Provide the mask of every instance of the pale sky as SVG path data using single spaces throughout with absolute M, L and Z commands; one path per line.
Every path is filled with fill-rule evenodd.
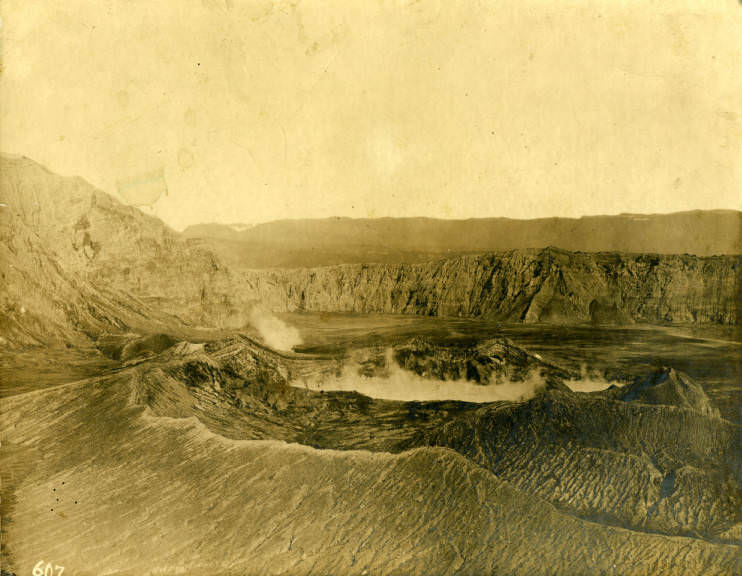
M 735 0 L 679 1 L 574 1 L 330 0 L 202 0 L 3 0 L 0 150 L 25 155 L 64 175 L 77 175 L 131 203 L 152 203 L 150 210 L 176 229 L 197 222 L 257 222 L 283 218 L 342 216 L 533 217 L 629 212 L 668 212 L 700 208 L 742 208 L 742 5 Z

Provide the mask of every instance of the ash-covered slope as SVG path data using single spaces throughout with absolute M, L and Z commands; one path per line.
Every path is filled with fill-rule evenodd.
M 54 194 L 54 189 L 41 185 L 38 189 L 47 191 L 50 196 L 42 197 L 30 193 L 37 188 L 30 183 L 27 191 L 21 194 L 13 180 L 12 167 L 4 161 L 0 172 L 3 206 L 0 210 L 0 275 L 3 283 L 0 292 L 0 343 L 5 347 L 19 347 L 49 343 L 84 344 L 88 336 L 137 328 L 169 326 L 173 328 L 177 323 L 131 295 L 108 287 L 105 283 L 95 283 L 82 264 L 93 253 L 89 236 L 78 235 L 73 226 L 66 237 L 63 231 L 54 236 L 56 228 L 51 222 L 41 223 L 46 210 L 64 211 L 67 197 L 64 193 Z
M 515 485 L 581 517 L 634 529 L 738 541 L 742 496 L 739 487 L 742 476 L 739 427 L 695 409 L 612 400 L 598 394 L 579 394 L 549 389 L 524 405 L 500 407 L 486 405 L 465 419 L 454 419 L 413 442 L 451 447 Z
M 624 401 L 637 401 L 647 404 L 669 405 L 696 410 L 708 416 L 716 417 L 720 416 L 718 409 L 712 403 L 701 386 L 686 375 L 671 368 L 666 368 L 655 372 L 645 379 L 638 379 L 633 385 L 621 390 L 615 390 L 611 392 Z
M 203 575 L 340 573 L 345 574 L 737 574 L 742 568 L 740 547 L 719 531 L 734 523 L 728 517 L 738 497 L 733 490 L 710 515 L 712 529 L 698 521 L 695 532 L 660 523 L 674 521 L 671 510 L 694 523 L 705 502 L 685 488 L 688 473 L 702 496 L 716 487 L 714 473 L 693 477 L 698 461 L 712 469 L 734 453 L 733 440 L 739 429 L 699 412 L 552 390 L 526 403 L 434 406 L 378 401 L 345 393 L 316 393 L 286 386 L 284 381 L 305 359 L 276 353 L 241 338 L 202 346 L 180 342 L 152 357 L 130 358 L 120 370 L 107 376 L 9 398 L 0 419 L 2 452 L 5 567 L 26 574 L 41 557 L 80 574 L 152 574 L 179 571 Z M 600 500 L 592 497 L 602 474 L 619 474 L 612 484 L 622 496 L 648 500 L 652 515 L 639 505 L 633 519 L 610 517 L 622 505 L 605 486 Z M 575 465 L 560 464 L 561 453 L 548 454 L 555 440 L 578 442 L 583 434 L 592 453 L 578 445 Z M 607 513 L 609 525 L 595 522 L 583 507 L 592 505 Z M 304 444 L 248 440 L 254 433 Z M 673 490 L 662 475 L 670 464 L 676 466 Z M 512 477 L 506 480 L 494 473 L 501 461 Z M 533 463 L 541 463 L 553 476 L 542 479 Z M 642 515 L 660 521 L 637 527 Z M 363 451 L 347 450 L 349 435 Z M 664 456 L 658 447 L 672 436 Z M 663 415 L 680 412 L 682 422 Z M 310 422 L 325 429 L 315 436 Z M 647 479 L 631 470 L 650 471 Z M 586 486 L 570 492 L 570 484 Z
M 157 416 L 197 418 L 213 432 L 234 439 L 278 439 L 326 449 L 360 449 L 395 453 L 426 446 L 447 446 L 530 494 L 534 494 L 574 516 L 629 529 L 733 542 L 740 545 L 742 463 L 739 427 L 720 418 L 701 387 L 686 375 L 664 370 L 628 385 L 590 394 L 571 392 L 564 382 L 569 373 L 545 363 L 538 367 L 548 384 L 527 401 L 474 404 L 463 402 L 397 402 L 368 398 L 354 392 L 317 392 L 288 384 L 339 369 L 334 359 L 279 355 L 244 338 L 210 343 L 196 350 L 177 347 L 135 367 L 134 387 L 136 402 L 147 405 Z M 524 367 L 515 354 L 508 355 L 508 372 L 515 374 Z M 667 393 L 667 381 L 683 381 L 684 395 Z M 394 353 L 409 351 L 410 345 L 399 345 Z M 486 347 L 495 350 L 496 341 Z M 453 364 L 467 364 L 455 358 Z
M 579 322 L 618 323 L 639 322 L 662 323 L 736 324 L 741 306 L 742 259 L 738 256 L 700 258 L 687 255 L 632 255 L 571 253 L 553 249 L 520 251 L 457 258 L 411 265 L 349 265 L 307 269 L 262 271 L 246 274 L 246 281 L 260 299 L 278 309 L 328 311 L 402 313 L 436 316 L 471 316 L 514 322 Z

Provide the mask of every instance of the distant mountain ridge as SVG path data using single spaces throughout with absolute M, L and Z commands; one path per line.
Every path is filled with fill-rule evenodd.
M 337 218 L 277 221 L 259 224 L 240 230 L 235 225 L 205 224 L 191 226 L 182 231 L 185 237 L 199 239 L 221 254 L 232 267 L 250 268 L 312 266 L 350 263 L 406 263 L 467 254 L 554 247 L 569 251 L 676 254 L 704 256 L 742 253 L 742 212 L 731 210 L 698 210 L 671 214 L 591 216 L 576 218 L 545 218 L 529 220 L 502 218 L 476 218 L 465 220 L 452 220 L 425 218 L 387 218 L 365 219 Z

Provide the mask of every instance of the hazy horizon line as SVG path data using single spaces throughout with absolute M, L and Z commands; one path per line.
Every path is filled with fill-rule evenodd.
M 735 213 L 742 214 L 742 210 L 731 208 L 699 208 L 669 212 L 653 212 L 649 213 L 633 212 L 583 214 L 579 216 L 547 216 L 532 218 L 521 218 L 506 216 L 474 216 L 467 218 L 453 218 L 442 216 L 379 216 L 367 217 L 345 216 L 340 215 L 315 217 L 295 218 L 283 218 L 251 222 L 245 221 L 222 222 L 214 221 L 199 222 L 185 226 L 183 230 L 199 226 L 240 226 L 253 227 L 265 224 L 284 222 L 326 221 L 337 220 L 361 221 L 402 220 L 427 220 L 453 222 L 462 222 L 492 220 L 508 220 L 522 222 L 531 222 L 545 220 L 580 220 L 588 218 L 641 217 L 687 215 L 698 213 Z
M 698 208 L 667 212 L 629 212 L 607 213 L 591 213 L 578 216 L 541 216 L 533 218 L 521 218 L 503 215 L 475 216 L 464 218 L 457 218 L 442 216 L 411 215 L 397 216 L 367 216 L 363 217 L 339 215 L 325 216 L 310 216 L 298 218 L 279 218 L 255 221 L 239 221 L 223 222 L 211 220 L 197 222 L 180 227 L 176 227 L 154 212 L 151 205 L 129 203 L 115 191 L 108 191 L 90 182 L 86 177 L 79 174 L 64 174 L 57 172 L 35 159 L 22 153 L 16 153 L 0 150 L 0 156 L 10 159 L 27 160 L 49 172 L 63 178 L 80 179 L 84 181 L 93 188 L 110 196 L 123 205 L 133 207 L 150 216 L 158 219 L 174 230 L 181 233 L 190 228 L 201 226 L 219 226 L 234 227 L 243 226 L 247 228 L 276 223 L 343 220 L 354 221 L 413 220 L 424 220 L 454 222 L 462 222 L 493 220 L 506 220 L 520 222 L 532 222 L 550 220 L 580 220 L 590 218 L 632 217 L 656 217 L 693 214 L 698 213 L 733 213 L 742 214 L 742 209 L 721 207 L 707 208 Z

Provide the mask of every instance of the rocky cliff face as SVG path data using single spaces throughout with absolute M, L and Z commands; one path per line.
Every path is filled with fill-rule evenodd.
M 121 203 L 78 178 L 64 178 L 50 172 L 27 158 L 2 157 L 0 168 L 0 236 L 3 241 L 0 251 L 4 288 L 0 298 L 0 335 L 7 341 L 28 345 L 51 338 L 72 340 L 78 332 L 94 334 L 150 325 L 156 318 L 159 331 L 163 324 L 237 328 L 248 322 L 250 306 L 257 302 L 276 311 L 293 310 L 366 312 L 479 317 L 510 322 L 569 322 L 736 324 L 742 302 L 740 291 L 741 262 L 739 256 L 637 255 L 572 253 L 555 249 L 525 250 L 453 258 L 414 264 L 357 264 L 313 268 L 242 271 L 228 268 L 217 255 L 198 241 L 186 239 L 157 220 Z
M 95 283 L 95 274 L 89 274 L 88 264 L 100 256 L 102 244 L 93 240 L 88 231 L 91 225 L 86 215 L 91 205 L 103 210 L 110 199 L 91 190 L 89 186 L 76 179 L 62 179 L 27 161 L 3 159 L 0 174 L 3 207 L 0 211 L 0 276 L 2 283 L 0 294 L 0 343 L 4 346 L 20 346 L 40 344 L 53 341 L 74 344 L 85 341 L 85 335 L 92 335 L 139 326 L 160 324 L 161 315 L 130 294 L 110 288 L 106 283 Z
M 29 159 L 3 156 L 0 160 L 0 237 L 0 267 L 4 288 L 0 296 L 0 325 L 3 329 L 2 337 L 12 344 L 32 344 L 60 338 L 70 341 L 76 333 L 96 334 L 142 327 L 162 329 L 163 324 L 172 328 L 182 322 L 193 325 L 222 325 L 237 314 L 227 297 L 236 281 L 212 253 L 191 245 L 157 219 L 124 205 L 78 178 L 59 177 Z
M 513 322 L 580 322 L 617 323 L 636 322 L 665 323 L 736 324 L 741 302 L 740 292 L 741 260 L 738 256 L 700 257 L 685 255 L 633 255 L 572 253 L 554 249 L 519 251 L 456 258 L 421 264 L 397 265 L 347 265 L 309 269 L 258 271 L 245 274 L 244 289 L 252 291 L 264 302 L 277 309 L 294 310 L 398 313 L 437 316 L 471 316 Z

